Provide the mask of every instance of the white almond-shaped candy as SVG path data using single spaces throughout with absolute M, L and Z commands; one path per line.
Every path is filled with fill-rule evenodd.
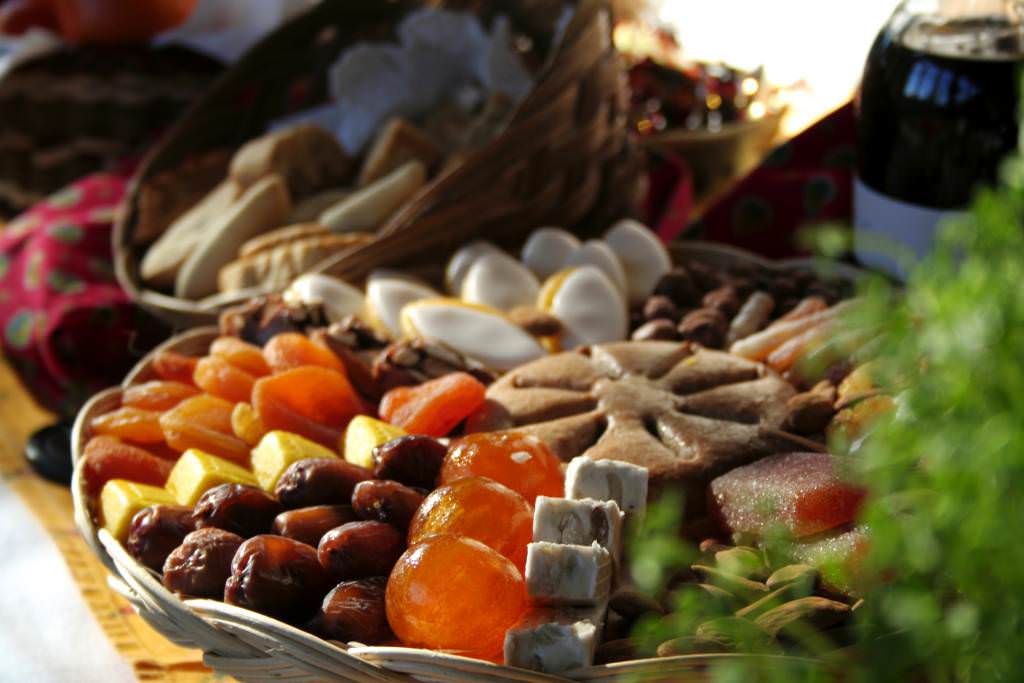
M 597 543 L 608 550 L 616 562 L 621 552 L 623 514 L 616 501 L 591 499 L 579 500 L 538 496 L 535 502 L 532 540 L 574 545 L 587 545 Z
M 596 344 L 624 340 L 628 333 L 628 314 L 623 295 L 603 272 L 595 266 L 589 265 L 567 270 L 552 276 L 542 288 L 538 300 L 538 307 L 559 319 L 564 327 L 560 340 L 561 349 L 571 349 L 579 345 Z
M 604 239 L 619 258 L 625 272 L 627 282 L 628 302 L 632 305 L 642 304 L 650 295 L 661 277 L 670 270 L 672 265 L 669 253 L 654 233 L 647 227 L 635 220 L 623 219 L 618 222 L 605 234 Z
M 570 256 L 565 265 L 566 268 L 587 265 L 595 266 L 605 273 L 621 292 L 626 293 L 627 282 L 625 272 L 617 255 L 603 240 L 589 240 L 584 243 L 574 252 Z
M 565 473 L 565 497 L 572 499 L 614 500 L 622 511 L 631 519 L 638 519 L 642 514 L 646 505 L 648 486 L 648 472 L 646 468 L 621 461 L 607 459 L 595 460 L 585 456 L 578 456 L 570 461 Z
M 591 665 L 603 626 L 605 606 L 595 608 L 533 608 L 514 626 L 506 632 L 504 643 L 504 661 L 506 665 L 553 674 Z
M 496 252 L 482 255 L 475 261 L 466 274 L 461 287 L 460 296 L 466 302 L 488 306 L 503 311 L 508 311 L 520 306 L 534 306 L 541 286 L 533 273 L 517 261 L 503 253 Z
M 541 280 L 545 279 L 563 269 L 567 260 L 580 246 L 580 241 L 572 234 L 560 228 L 546 227 L 534 230 L 521 249 L 521 262 Z
M 319 273 L 307 273 L 294 280 L 282 296 L 287 301 L 296 301 L 308 304 L 323 304 L 329 322 L 339 322 L 350 315 L 364 316 L 366 302 L 363 291 L 337 278 Z
M 409 304 L 401 313 L 402 329 L 409 336 L 417 336 L 441 342 L 467 357 L 495 370 L 505 371 L 544 356 L 546 352 L 536 339 L 511 322 L 499 311 L 478 305 L 468 304 L 456 299 L 439 298 Z
M 608 600 L 613 572 L 612 558 L 608 551 L 595 542 L 589 546 L 560 544 L 547 542 L 530 542 L 527 547 L 527 557 L 525 569 L 525 580 L 528 594 L 536 603 L 556 605 L 600 605 Z
M 492 253 L 502 253 L 500 249 L 491 243 L 482 241 L 474 241 L 458 249 L 449 260 L 445 273 L 445 286 L 450 294 L 458 296 L 461 290 L 463 281 L 471 266 L 482 256 Z
M 402 335 L 401 311 L 409 304 L 420 300 L 436 298 L 440 296 L 435 290 L 417 279 L 394 271 L 381 270 L 372 272 L 367 280 L 366 293 L 366 301 L 367 311 L 372 320 L 380 326 L 395 339 Z

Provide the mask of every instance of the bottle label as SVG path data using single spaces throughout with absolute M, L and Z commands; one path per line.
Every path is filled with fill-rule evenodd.
M 853 204 L 854 246 L 855 255 L 863 265 L 886 273 L 901 280 L 905 279 L 907 267 L 924 256 L 931 250 L 939 223 L 946 218 L 961 215 L 959 211 L 941 210 L 917 205 L 898 200 L 878 192 L 864 184 L 860 177 L 854 180 Z

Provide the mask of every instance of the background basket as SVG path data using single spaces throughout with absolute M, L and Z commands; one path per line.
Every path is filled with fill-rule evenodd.
M 559 43 L 551 48 L 532 90 L 520 104 L 505 129 L 496 139 L 426 186 L 379 231 L 378 238 L 362 248 L 327 260 L 316 269 L 355 280 L 377 267 L 440 259 L 470 238 L 481 237 L 508 244 L 523 239 L 530 230 L 544 224 L 563 225 L 585 234 L 604 228 L 611 219 L 627 214 L 633 205 L 641 155 L 626 133 L 626 75 L 611 40 L 612 17 L 607 0 L 582 0 Z M 331 0 L 292 20 L 254 47 L 172 130 L 151 153 L 132 182 L 124 213 L 114 229 L 113 244 L 115 268 L 120 284 L 144 306 L 182 326 L 213 322 L 217 309 L 148 289 L 139 278 L 139 263 L 145 249 L 175 216 L 214 186 L 218 175 L 182 173 L 182 168 L 205 161 L 204 168 L 220 166 L 220 178 L 226 171 L 227 151 L 265 132 L 269 122 L 294 111 L 323 103 L 327 98 L 326 71 L 345 47 L 361 39 L 389 40 L 398 21 L 419 3 Z M 164 218 L 154 223 L 156 212 Z
M 629 676 L 634 680 L 664 680 L 707 683 L 707 668 L 713 661 L 746 656 L 735 654 L 681 655 L 599 665 L 569 672 L 562 678 L 431 651 L 399 647 L 370 647 L 326 641 L 258 613 L 210 600 L 182 600 L 164 588 L 158 576 L 135 561 L 107 532 L 96 528 L 81 477 L 83 448 L 91 436 L 90 419 L 118 406 L 123 387 L 155 379 L 151 357 L 164 348 L 188 355 L 204 355 L 219 332 L 215 327 L 204 327 L 185 332 L 167 341 L 133 368 L 121 386 L 99 393 L 81 409 L 72 432 L 72 452 L 76 467 L 72 485 L 76 525 L 98 557 L 112 572 L 107 582 L 126 599 L 152 627 L 179 646 L 202 649 L 206 665 L 244 681 L 294 680 L 301 681 L 409 681 L 411 676 L 446 682 L 493 681 L 525 683 L 563 681 L 617 681 Z M 776 269 L 820 267 L 816 262 L 805 260 L 771 262 L 733 247 L 697 242 L 671 244 L 670 250 L 676 262 L 697 259 L 709 265 L 726 268 L 740 264 Z M 860 271 L 842 264 L 830 264 L 821 272 L 831 277 L 855 279 Z

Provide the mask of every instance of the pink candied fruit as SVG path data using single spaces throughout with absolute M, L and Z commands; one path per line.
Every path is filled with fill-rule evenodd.
M 866 493 L 864 489 L 841 480 L 836 470 L 836 460 L 832 455 L 817 453 L 791 453 L 767 457 L 751 464 L 737 468 L 713 480 L 710 485 L 709 506 L 711 515 L 729 532 L 763 536 L 767 531 L 780 525 L 795 538 L 810 536 L 854 522 Z

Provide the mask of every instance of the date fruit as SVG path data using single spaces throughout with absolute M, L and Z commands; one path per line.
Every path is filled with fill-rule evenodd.
M 294 623 L 298 623 L 314 615 L 330 586 L 327 574 L 318 561 L 316 548 L 282 536 L 260 535 L 246 540 L 237 551 L 231 565 L 231 573 L 224 588 L 224 602 Z
M 374 474 L 377 479 L 388 479 L 397 481 L 408 486 L 429 489 L 434 489 L 447 450 L 446 446 L 436 439 L 426 436 L 413 435 L 395 438 L 373 449 L 373 457 L 376 464 Z
M 322 636 L 329 639 L 345 642 L 354 641 L 369 645 L 382 644 L 396 639 L 387 621 L 385 602 L 386 577 L 373 577 L 354 581 L 343 582 L 338 585 L 324 598 L 318 620 Z
M 272 527 L 272 533 L 287 537 L 316 547 L 324 535 L 330 530 L 357 519 L 350 505 L 321 505 L 282 512 L 275 518 Z
M 282 511 L 282 506 L 273 496 L 255 486 L 240 484 L 221 484 L 208 490 L 199 498 L 194 509 L 194 517 L 198 528 L 213 527 L 226 530 L 246 538 L 267 532 L 276 516 Z
M 192 510 L 186 507 L 159 504 L 148 507 L 135 514 L 130 524 L 125 546 L 129 554 L 145 566 L 156 571 L 161 570 L 169 554 L 182 543 L 185 537 L 196 528 L 192 515 Z
M 344 524 L 327 532 L 320 541 L 317 551 L 320 564 L 334 580 L 343 581 L 376 576 L 387 576 L 405 549 L 405 535 L 390 524 L 378 521 L 358 521 Z
M 366 469 L 340 459 L 330 458 L 310 458 L 295 462 L 283 472 L 275 487 L 275 494 L 284 507 L 290 509 L 320 505 L 345 504 L 349 502 L 355 487 L 360 482 L 372 478 L 372 473 Z
M 191 532 L 184 539 L 181 545 L 170 553 L 163 566 L 163 583 L 169 590 L 187 597 L 219 599 L 223 596 L 226 582 L 231 573 L 232 559 L 244 540 L 240 536 L 220 529 L 206 528 Z
M 407 530 L 412 519 L 424 498 L 421 493 L 396 481 L 375 479 L 361 482 L 355 486 L 351 499 L 352 506 L 357 516 L 365 520 L 374 520 L 389 523 L 402 530 Z

